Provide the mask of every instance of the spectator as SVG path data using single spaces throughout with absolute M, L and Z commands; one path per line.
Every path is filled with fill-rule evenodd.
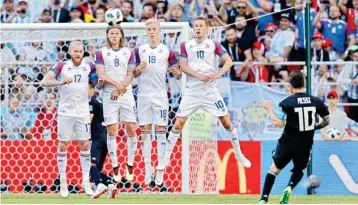
M 1 61 L 4 62 L 15 62 L 15 56 L 13 52 L 12 52 L 10 48 L 9 49 L 5 43 L 1 43 Z
M 283 13 L 281 16 L 280 22 L 280 26 L 279 30 L 275 33 L 271 42 L 270 50 L 266 52 L 266 58 L 267 56 L 269 62 L 276 62 L 287 61 L 287 58 L 291 50 L 295 40 L 295 36 L 294 32 L 290 29 L 290 21 L 289 14 Z
M 247 27 L 247 22 L 245 18 L 246 17 L 241 16 L 237 16 L 239 17 L 236 17 L 236 22 L 239 22 L 236 24 L 237 30 L 237 34 L 238 38 L 240 38 L 244 39 L 248 43 L 250 47 L 254 44 L 253 43 L 257 41 L 256 35 L 254 30 L 255 29 L 251 27 Z
M 97 8 L 95 12 L 95 17 L 94 15 L 95 19 L 95 22 L 100 23 L 104 23 L 105 21 L 105 12 L 104 8 L 100 7 L 101 8 Z
M 32 127 L 31 132 L 33 134 L 33 138 L 39 139 L 43 139 L 47 140 L 49 139 L 56 140 L 57 138 L 57 109 L 55 105 L 56 97 L 57 96 L 53 93 L 49 94 L 47 94 L 45 99 L 44 100 L 45 102 L 39 113 L 37 115 L 36 120 L 34 124 L 34 127 Z
M 346 113 L 338 108 L 337 105 L 339 98 L 338 94 L 335 90 L 330 90 L 327 95 L 329 108 L 330 115 L 329 113 L 330 122 L 328 126 L 320 130 L 323 140 L 342 140 L 345 135 L 346 135 L 346 131 L 348 128 L 348 119 Z M 337 129 L 341 132 L 339 134 L 336 138 L 332 138 L 328 136 L 327 135 L 327 131 L 332 128 Z
M 246 20 L 247 19 L 250 19 L 254 17 L 255 16 L 256 18 L 261 10 L 253 6 L 249 0 L 239 0 L 236 8 L 238 12 L 238 16 L 244 16 Z M 256 28 L 258 19 L 254 19 L 256 20 L 249 20 L 247 23 L 249 27 Z
M 227 50 L 228 53 L 231 57 L 234 62 L 244 62 L 244 64 L 240 65 L 233 65 L 230 71 L 230 76 L 232 80 L 241 80 L 240 76 L 241 70 L 246 68 L 251 61 L 252 59 L 251 53 L 250 46 L 244 39 L 240 38 L 238 38 L 236 32 L 236 28 L 234 27 L 227 27 L 226 30 L 225 34 L 226 38 L 224 42 L 222 42 L 223 47 Z
M 150 19 L 154 17 L 155 15 L 155 8 L 153 4 L 149 3 L 145 3 L 143 6 L 142 14 L 141 17 L 144 17 Z
M 276 24 L 272 23 L 270 23 L 266 25 L 265 30 L 265 35 L 260 36 L 258 39 L 258 41 L 262 42 L 265 48 L 265 52 L 269 50 L 270 48 L 271 43 L 273 36 L 277 30 L 277 28 Z
M 339 19 L 340 15 L 339 7 L 335 6 L 330 6 L 329 15 L 329 20 L 320 21 L 321 16 L 324 11 L 324 5 L 321 5 L 320 9 L 318 13 L 314 19 L 313 23 L 317 29 L 320 29 L 325 37 L 332 40 L 333 44 L 333 49 L 339 53 L 340 55 L 344 53 L 345 49 L 344 50 L 344 45 L 346 37 L 345 33 L 346 29 L 346 22 L 343 21 Z
M 272 12 L 273 6 L 273 0 L 249 0 L 252 5 L 259 11 L 259 16 Z M 273 21 L 273 16 L 271 15 L 267 15 L 269 16 L 260 17 L 258 20 L 258 27 L 260 31 L 261 32 L 263 33 L 265 29 L 266 24 L 274 22 Z
M 238 16 L 238 12 L 236 9 L 237 0 L 223 0 L 223 4 L 221 4 L 219 11 L 219 16 L 222 20 L 224 22 L 228 24 L 236 23 L 235 22 L 236 16 Z M 246 8 L 246 5 L 245 6 Z
M 312 61 L 322 62 L 325 61 L 330 61 L 329 57 L 329 53 L 325 50 L 322 47 L 323 39 L 324 39 L 322 34 L 318 32 L 315 32 L 313 36 L 312 35 L 313 43 L 312 41 L 313 47 L 311 51 L 312 59 Z
M 52 22 L 52 18 L 53 18 L 51 15 L 51 11 L 48 9 L 44 9 L 41 16 L 39 18 L 38 23 L 50 23 Z
M 98 8 L 103 8 L 106 6 L 102 4 L 101 0 L 86 0 L 88 1 L 83 3 L 79 6 L 82 11 L 82 12 L 84 15 L 84 19 L 81 20 L 84 20 L 86 22 L 92 22 L 90 21 L 94 18 L 95 12 Z
M 71 9 L 70 13 L 71 23 L 84 23 L 83 18 L 83 14 L 81 8 L 78 6 L 73 6 Z
M 168 15 L 165 15 L 166 19 L 174 19 L 178 22 L 182 22 L 184 14 L 184 7 L 180 4 L 175 4 L 171 7 L 170 8 L 168 12 L 167 11 Z
M 13 15 L 14 15 L 15 8 L 14 1 L 12 0 L 4 0 L 3 5 L 1 12 L 1 21 L 0 21 L 1 23 L 5 23 L 9 21 L 7 20 Z
M 3 139 L 14 140 L 30 139 L 31 137 L 30 133 L 28 132 L 28 128 L 32 126 L 30 118 L 28 114 L 20 107 L 19 106 L 19 99 L 12 95 L 9 98 L 9 106 L 6 108 L 2 108 L 0 118 L 1 118 L 0 123 L 1 121 L 1 138 Z
M 255 63 L 259 63 L 260 64 L 255 64 L 242 69 L 244 70 L 241 73 L 241 80 L 242 80 L 253 83 L 258 82 L 269 82 L 269 69 L 263 64 L 267 63 L 267 61 L 264 57 L 263 55 L 265 50 L 263 44 L 260 42 L 255 42 L 252 47 L 252 53 L 254 60 Z
M 339 8 L 341 9 L 343 13 L 346 17 L 347 21 L 347 35 L 349 35 L 357 31 L 358 19 L 358 0 L 352 0 L 353 8 L 347 8 L 347 6 L 348 0 L 340 0 L 338 3 Z
M 295 61 L 305 61 L 306 59 L 306 52 L 305 47 L 306 49 L 305 32 L 305 11 L 303 6 L 299 6 L 301 7 L 296 7 L 296 10 L 297 13 L 295 21 L 296 28 L 295 30 L 297 38 L 297 43 L 296 43 L 294 55 L 292 56 L 292 60 Z M 312 8 L 310 10 L 310 17 L 311 23 L 313 20 L 316 15 L 316 11 Z M 295 5 L 297 6 L 303 3 L 303 0 L 296 0 Z M 313 35 L 315 27 L 312 23 L 311 28 L 311 36 Z
M 136 43 L 135 39 L 130 39 L 128 42 L 127 48 L 128 46 L 130 49 L 134 49 L 136 47 Z
M 208 19 L 209 27 L 213 27 L 226 26 L 227 24 L 218 17 L 216 13 L 217 13 L 216 9 L 211 6 L 207 5 L 205 7 L 206 12 L 207 11 L 204 15 L 205 18 Z
M 125 0 L 123 3 L 122 7 L 121 8 L 124 19 L 124 21 L 129 22 L 135 22 L 135 20 L 133 16 L 134 16 L 133 13 L 134 6 L 132 1 L 128 0 Z
M 340 59 L 339 54 L 332 48 L 333 44 L 331 40 L 330 39 L 326 39 L 322 42 L 322 46 L 326 52 L 327 51 L 329 54 L 329 58 L 331 61 L 335 61 L 339 59 Z
M 4 22 L 9 23 L 32 23 L 34 22 L 30 15 L 29 16 L 28 9 L 28 1 L 26 0 L 19 0 L 18 7 L 16 8 L 14 13 Z
M 66 23 L 70 21 L 71 19 L 69 13 L 69 12 L 66 8 L 61 6 L 61 0 L 52 0 L 52 2 L 49 7 L 50 10 L 53 17 L 53 22 L 58 23 Z
M 165 33 L 163 36 L 163 43 L 170 49 L 174 51 L 179 51 L 179 47 L 181 44 L 180 32 L 176 32 L 178 33 Z M 170 22 L 176 22 L 176 20 L 175 19 L 171 19 Z
M 340 74 L 338 80 L 340 83 L 344 83 L 348 85 L 348 103 L 358 103 L 358 65 L 351 64 L 347 64 L 343 70 Z M 348 117 L 355 121 L 356 122 L 358 122 L 358 106 L 349 106 L 349 108 Z M 352 61 L 358 62 L 358 48 L 356 48 L 356 49 L 352 51 Z
M 156 6 L 157 10 L 157 14 L 160 15 L 164 15 L 168 10 L 168 2 L 165 0 L 158 0 Z

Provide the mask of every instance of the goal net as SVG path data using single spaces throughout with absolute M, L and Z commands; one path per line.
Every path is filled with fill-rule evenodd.
M 50 193 L 59 191 L 59 182 L 56 158 L 57 146 L 57 111 L 55 107 L 58 97 L 58 88 L 43 88 L 38 84 L 52 66 L 58 62 L 69 60 L 68 49 L 69 43 L 74 40 L 81 40 L 85 46 L 85 56 L 84 60 L 93 62 L 95 58 L 95 51 L 104 45 L 106 24 L 2 24 L 1 29 L 1 140 L 1 192 L 26 192 Z M 170 164 L 165 171 L 165 183 L 170 189 L 170 193 L 207 193 L 214 194 L 219 192 L 217 163 L 216 118 L 201 110 L 189 118 L 182 135 L 173 151 Z M 178 53 L 180 48 L 180 43 L 191 38 L 192 34 L 188 23 L 161 23 L 163 42 Z M 140 142 L 138 142 L 138 151 L 135 157 L 134 169 L 135 179 L 133 183 L 128 183 L 124 181 L 118 185 L 122 193 L 139 192 L 158 192 L 144 185 L 144 162 Z M 74 140 L 69 147 L 67 174 L 70 192 L 75 193 L 81 192 L 81 171 L 79 157 L 79 148 Z M 168 74 L 169 115 L 168 128 L 168 133 L 175 122 L 175 114 L 179 106 L 181 95 L 181 88 L 185 79 L 178 81 Z M 146 42 L 145 27 L 143 23 L 122 23 L 128 47 L 133 48 Z M 121 168 L 121 176 L 125 175 L 125 162 L 127 158 L 126 141 L 123 124 L 119 124 L 118 141 L 118 158 Z M 154 138 L 152 149 L 152 166 L 157 167 L 157 143 Z M 215 29 L 210 32 L 209 37 L 220 41 L 222 29 Z M 109 158 L 107 158 L 102 172 L 111 176 L 112 170 Z M 136 96 L 136 84 L 134 80 L 133 87 Z M 102 91 L 98 91 L 99 97 Z

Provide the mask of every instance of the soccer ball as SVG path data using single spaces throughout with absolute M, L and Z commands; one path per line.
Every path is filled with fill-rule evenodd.
M 340 131 L 338 129 L 334 128 L 330 128 L 327 132 L 328 133 L 326 133 L 328 137 L 333 138 L 337 138 L 339 135 Z
M 111 8 L 107 10 L 105 14 L 105 19 L 106 23 L 112 26 L 117 25 L 119 25 L 123 20 L 123 15 L 120 9 L 116 8 Z
M 310 175 L 307 180 L 307 186 L 310 188 L 316 188 L 320 187 L 321 182 L 320 177 L 319 177 L 315 175 Z

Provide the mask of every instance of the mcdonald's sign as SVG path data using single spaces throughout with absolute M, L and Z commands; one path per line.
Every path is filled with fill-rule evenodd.
M 221 194 L 260 194 L 261 160 L 261 142 L 250 141 L 240 142 L 241 148 L 246 157 L 252 162 L 252 167 L 247 169 L 242 166 L 235 158 L 235 154 L 230 141 L 218 141 L 218 156 L 219 182 L 219 190 Z

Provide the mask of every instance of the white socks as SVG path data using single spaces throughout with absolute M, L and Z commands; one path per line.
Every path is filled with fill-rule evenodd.
M 237 160 L 241 155 L 242 157 L 242 152 L 240 148 L 239 139 L 238 135 L 237 134 L 236 129 L 235 127 L 231 128 L 233 129 L 227 130 L 229 134 L 231 137 L 232 146 L 233 146 Z
M 164 130 L 159 130 L 157 131 L 156 132 L 157 140 L 158 158 L 158 167 L 163 170 L 165 166 L 164 158 L 166 146 L 166 131 Z
M 167 166 L 169 164 L 170 160 L 171 154 L 176 143 L 180 135 L 180 133 L 181 131 L 176 130 L 173 128 L 170 132 L 166 145 L 166 147 L 164 157 L 164 166 Z
M 145 168 L 145 184 L 149 184 L 150 182 L 150 178 L 152 174 L 151 155 L 152 144 L 151 135 L 151 131 L 149 130 L 142 130 L 142 137 L 141 141 L 142 149 L 142 153 L 144 158 Z
M 89 183 L 89 177 L 91 162 L 91 158 L 90 151 L 80 151 L 80 159 L 82 171 L 82 184 Z
M 61 186 L 65 186 L 67 189 L 67 178 L 66 174 L 67 160 L 67 152 L 58 152 L 57 155 L 57 163 L 60 176 L 60 178 Z
M 127 163 L 129 166 L 133 166 L 134 160 L 137 150 L 137 136 L 128 136 L 127 134 L 127 142 L 128 158 Z
M 118 163 L 117 150 L 117 145 L 116 136 L 111 136 L 107 135 L 107 145 L 108 153 L 109 153 L 112 164 L 112 168 L 114 168 L 118 167 Z

